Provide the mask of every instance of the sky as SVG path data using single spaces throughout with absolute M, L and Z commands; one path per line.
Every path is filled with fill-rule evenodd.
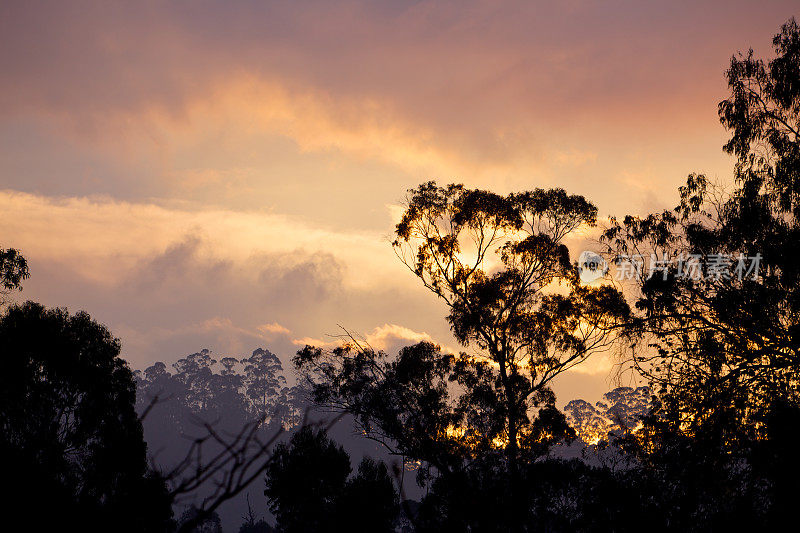
M 457 349 L 445 322 L 446 310 L 396 258 L 389 243 L 407 189 L 432 179 L 505 192 L 560 186 L 597 204 L 601 218 L 672 208 L 677 202 L 677 188 L 691 171 L 725 183 L 734 162 L 720 149 L 727 137 L 717 118 L 717 103 L 726 96 L 724 72 L 733 54 L 752 47 L 759 56 L 770 57 L 772 36 L 798 9 L 796 2 L 502 1 L 198 1 L 166 2 L 2 2 L 0 14 L 0 247 L 20 249 L 29 260 L 32 276 L 19 298 L 88 312 L 123 341 L 123 356 L 137 369 L 159 360 L 169 363 L 204 348 L 238 358 L 264 346 L 280 356 L 286 367 L 295 351 L 307 343 L 333 343 L 346 329 L 389 351 L 426 338 Z M 575 397 L 594 399 L 616 384 L 613 359 L 601 353 L 554 383 L 560 405 Z

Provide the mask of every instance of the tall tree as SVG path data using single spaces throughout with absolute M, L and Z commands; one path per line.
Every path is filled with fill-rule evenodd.
M 748 516 L 779 523 L 793 514 L 790 495 L 797 495 L 800 463 L 785 443 L 797 438 L 797 420 L 800 407 L 800 267 L 796 252 L 800 235 L 800 28 L 791 18 L 773 39 L 775 57 L 768 61 L 756 58 L 752 51 L 733 57 L 726 75 L 731 95 L 719 104 L 720 121 L 732 134 L 723 149 L 736 157 L 733 190 L 728 194 L 709 184 L 703 175 L 690 175 L 674 210 L 615 221 L 605 233 L 610 252 L 618 257 L 651 257 L 651 269 L 635 280 L 636 312 L 627 326 L 636 346 L 632 364 L 653 383 L 659 402 L 640 439 L 642 461 L 671 478 L 666 485 L 691 490 L 693 495 L 683 507 L 712 514 L 706 523 L 738 516 L 735 522 L 741 527 L 743 517 L 731 513 L 749 508 Z M 779 472 L 769 465 L 782 464 Z
M 581 196 L 569 195 L 562 189 L 536 190 L 504 196 L 487 191 L 467 189 L 460 185 L 441 187 L 430 181 L 410 192 L 407 208 L 396 230 L 394 245 L 401 259 L 425 286 L 445 302 L 450 310 L 447 318 L 456 339 L 477 352 L 473 359 L 461 357 L 461 365 L 473 367 L 472 376 L 487 384 L 497 400 L 490 415 L 505 421 L 502 435 L 510 467 L 514 470 L 520 444 L 532 432 L 530 412 L 554 377 L 581 362 L 594 351 L 608 347 L 610 330 L 617 318 L 626 315 L 627 307 L 620 293 L 609 286 L 589 287 L 580 284 L 575 266 L 571 263 L 565 238 L 580 227 L 596 223 L 597 208 Z M 491 373 L 489 381 L 481 375 Z
M 62 309 L 46 309 L 41 305 L 30 302 L 9 308 L 0 319 L 0 357 L 3 367 L 0 377 L 0 458 L 4 479 L 4 505 L 29 521 L 29 529 L 44 530 L 63 528 L 87 531 L 168 531 L 172 527 L 170 501 L 164 481 L 148 469 L 141 425 L 134 408 L 135 388 L 131 370 L 119 356 L 121 344 L 104 328 L 83 311 L 72 316 Z
M 734 58 L 726 74 L 731 95 L 719 105 L 720 122 L 733 133 L 723 149 L 736 156 L 734 191 L 726 195 L 708 184 L 704 176 L 692 174 L 680 191 L 680 203 L 674 210 L 616 221 L 604 234 L 612 254 L 655 258 L 661 266 L 638 278 L 636 310 L 629 329 L 641 347 L 633 361 L 640 372 L 652 379 L 666 406 L 674 408 L 688 428 L 713 427 L 728 433 L 717 437 L 730 448 L 740 448 L 737 435 L 749 440 L 768 426 L 762 423 L 767 411 L 776 400 L 797 404 L 800 398 L 800 265 L 795 252 L 800 239 L 800 134 L 800 32 L 794 18 L 785 24 L 773 41 L 776 57 L 768 62 L 755 58 L 752 51 Z
M 414 460 L 429 462 L 440 473 L 455 472 L 471 461 L 502 457 L 496 466 L 507 471 L 506 503 L 512 515 L 522 517 L 520 460 L 533 461 L 551 442 L 571 435 L 563 416 L 555 409 L 555 397 L 548 386 L 555 377 L 585 360 L 593 352 L 609 348 L 615 324 L 629 313 L 621 294 L 609 285 L 589 286 L 581 284 L 576 265 L 572 264 L 564 239 L 583 225 L 595 225 L 597 209 L 583 197 L 569 195 L 561 189 L 535 190 L 506 196 L 453 184 L 442 188 L 430 181 L 409 192 L 406 210 L 396 229 L 395 251 L 414 275 L 449 307 L 447 319 L 457 340 L 471 351 L 447 355 L 428 342 L 404 349 L 395 360 L 355 341 L 331 351 L 308 347 L 298 353 L 295 363 L 312 383 L 317 401 L 354 413 L 368 436 L 393 444 L 395 453 Z

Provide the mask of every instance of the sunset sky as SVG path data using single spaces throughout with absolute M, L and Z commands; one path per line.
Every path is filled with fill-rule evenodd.
M 601 217 L 674 207 L 677 187 L 694 170 L 724 182 L 730 178 L 732 160 L 720 150 L 727 136 L 717 119 L 717 104 L 726 94 L 724 72 L 734 52 L 753 47 L 759 56 L 770 56 L 772 37 L 789 17 L 800 14 L 795 2 L 630 2 L 569 0 L 564 2 L 405 2 L 401 1 L 205 2 L 2 2 L 0 10 L 0 248 L 18 247 L 29 260 L 32 276 L 20 298 L 87 311 L 123 341 L 123 353 L 135 369 L 208 348 L 218 355 L 242 356 L 263 345 L 285 361 L 306 342 L 331 342 L 340 325 L 366 336 L 374 346 L 390 349 L 425 337 L 453 347 L 442 306 L 397 260 L 388 242 L 406 190 L 430 178 L 504 192 L 557 186 L 586 196 L 598 206 Z M 574 397 L 594 399 L 612 386 L 610 360 L 598 356 L 556 383 L 560 404 Z

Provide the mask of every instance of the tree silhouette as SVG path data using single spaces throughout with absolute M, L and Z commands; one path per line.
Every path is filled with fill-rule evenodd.
M 249 358 L 242 359 L 241 363 L 244 367 L 245 374 L 243 382 L 246 389 L 246 396 L 251 412 L 275 413 L 280 404 L 279 399 L 287 383 L 282 373 L 283 369 L 280 361 L 277 356 L 267 350 L 257 348 Z
M 169 411 L 163 431 L 169 431 L 170 427 L 180 433 L 188 432 L 197 420 L 222 422 L 228 430 L 234 431 L 255 419 L 263 420 L 266 425 L 292 427 L 300 423 L 306 406 L 302 392 L 298 387 L 287 387 L 280 360 L 273 353 L 258 347 L 250 356 L 239 359 L 228 356 L 215 359 L 211 351 L 205 349 L 182 358 L 173 364 L 174 373 L 170 373 L 164 363 L 158 361 L 143 371 L 136 371 L 138 407 L 140 411 L 150 407 L 159 413 Z M 149 405 L 154 398 L 158 398 L 158 405 Z
M 333 532 L 358 531 L 391 532 L 397 512 L 397 495 L 385 465 L 366 458 L 360 464 L 356 475 L 348 480 L 351 471 L 350 458 L 343 448 L 328 438 L 324 432 L 307 427 L 295 433 L 288 444 L 281 444 L 276 447 L 273 460 L 267 470 L 265 493 L 270 501 L 270 508 L 276 517 L 278 530 L 285 533 L 316 531 L 329 531 Z
M 9 308 L 0 319 L 0 355 L 4 364 L 0 376 L 0 457 L 3 462 L 4 484 L 8 492 L 3 505 L 29 520 L 30 529 L 68 528 L 89 531 L 169 531 L 172 526 L 170 502 L 164 481 L 148 469 L 141 425 L 134 408 L 135 391 L 132 373 L 119 355 L 120 345 L 105 328 L 83 312 L 71 315 L 62 309 L 46 309 L 37 303 L 27 303 Z
M 665 394 L 663 407 L 677 409 L 691 428 L 713 423 L 726 435 L 719 435 L 729 448 L 742 448 L 739 436 L 747 440 L 755 436 L 774 399 L 798 403 L 800 308 L 800 268 L 794 252 L 800 236 L 796 187 L 800 176 L 800 113 L 800 31 L 792 18 L 774 39 L 776 58 L 767 64 L 750 54 L 733 59 L 727 74 L 732 96 L 719 105 L 721 121 L 734 134 L 724 148 L 737 156 L 736 172 L 737 188 L 729 195 L 714 197 L 703 175 L 691 175 L 681 191 L 680 205 L 675 209 L 643 218 L 627 217 L 604 233 L 613 253 L 651 254 L 673 260 L 670 270 L 640 279 L 636 318 L 630 324 L 631 332 L 653 348 L 640 350 L 633 362 Z M 702 260 L 700 275 L 690 276 L 679 270 L 682 257 Z M 711 269 L 711 264 L 733 258 L 724 270 Z M 749 271 L 757 261 L 758 271 Z
M 619 292 L 607 286 L 591 288 L 579 284 L 576 269 L 570 262 L 564 238 L 582 225 L 594 225 L 597 209 L 582 197 L 568 195 L 561 189 L 537 190 L 505 196 L 455 185 L 438 187 L 431 181 L 410 192 L 407 208 L 396 230 L 395 248 L 403 261 L 425 286 L 444 301 L 451 310 L 447 318 L 456 337 L 463 345 L 477 347 L 479 361 L 493 364 L 479 367 L 464 356 L 460 362 L 465 367 L 474 366 L 473 379 L 487 385 L 481 389 L 494 395 L 492 416 L 504 420 L 503 432 L 495 436 L 503 438 L 512 476 L 521 442 L 530 432 L 530 408 L 535 407 L 537 394 L 543 391 L 554 377 L 582 361 L 593 351 L 607 347 L 610 327 L 618 317 L 626 315 L 627 307 Z M 558 283 L 567 290 L 562 294 L 547 293 L 544 288 Z
M 26 260 L 17 249 L 0 249 L 0 305 L 5 305 L 7 296 L 14 290 L 21 290 L 23 281 L 29 277 L 29 269 Z
M 569 427 L 553 413 L 555 400 L 548 386 L 555 377 L 586 359 L 592 352 L 609 348 L 615 323 L 629 313 L 621 294 L 610 286 L 589 287 L 580 284 L 576 265 L 571 264 L 564 238 L 583 225 L 594 225 L 597 209 L 581 196 L 570 196 L 560 189 L 531 191 L 503 196 L 487 191 L 467 189 L 460 185 L 441 187 L 430 181 L 411 191 L 405 212 L 396 230 L 394 245 L 399 257 L 421 281 L 450 307 L 447 319 L 456 338 L 473 353 L 446 357 L 430 347 L 417 348 L 413 353 L 402 353 L 395 368 L 381 362 L 384 356 L 356 343 L 329 352 L 308 348 L 299 353 L 296 362 L 301 369 L 316 375 L 317 400 L 355 410 L 368 427 L 369 408 L 378 407 L 371 415 L 384 421 L 377 426 L 405 446 L 400 452 L 431 463 L 443 472 L 453 467 L 443 457 L 455 451 L 463 457 L 465 444 L 474 451 L 504 450 L 512 501 L 518 484 L 520 454 L 531 458 L 541 452 L 542 424 Z M 360 385 L 369 376 L 407 401 L 389 408 L 374 393 L 375 406 L 356 398 L 369 387 Z M 461 395 L 450 404 L 446 381 L 461 386 Z M 408 437 L 401 435 L 410 424 L 421 426 Z M 558 285 L 562 291 L 545 290 Z M 418 443 L 406 445 L 411 437 Z
M 453 356 L 441 353 L 437 346 L 425 342 L 402 349 L 395 360 L 384 353 L 351 345 L 341 346 L 329 352 L 309 347 L 298 353 L 295 363 L 312 383 L 315 402 L 353 414 L 359 427 L 365 435 L 387 447 L 394 455 L 425 462 L 441 472 L 452 470 L 471 455 L 463 439 L 455 438 L 451 430 L 465 417 L 458 404 L 451 396 L 448 380 L 454 371 L 455 361 Z M 481 441 L 488 447 L 485 436 Z
M 652 407 L 651 400 L 651 392 L 649 387 L 618 387 L 602 395 L 603 399 L 594 405 L 580 399 L 572 400 L 564 408 L 570 426 L 576 430 L 578 436 L 586 443 L 595 443 L 609 438 L 609 433 L 624 434 L 637 428 L 645 417 L 649 415 Z
M 356 474 L 349 479 L 337 501 L 337 520 L 340 525 L 339 531 L 368 531 L 389 533 L 395 531 L 394 526 L 399 510 L 397 492 L 394 487 L 394 483 L 385 463 L 373 459 L 369 457 L 364 457 L 358 466 Z
M 639 438 L 629 443 L 644 466 L 659 474 L 665 488 L 664 497 L 683 509 L 682 523 L 717 528 L 780 523 L 794 513 L 785 496 L 797 493 L 799 472 L 796 457 L 785 446 L 800 404 L 800 268 L 795 250 L 800 239 L 799 211 L 800 167 L 800 29 L 792 18 L 773 39 L 776 57 L 768 62 L 755 58 L 752 51 L 733 57 L 726 75 L 731 96 L 719 104 L 720 121 L 732 134 L 724 149 L 736 157 L 734 189 L 728 194 L 709 184 L 703 175 L 692 174 L 680 191 L 680 203 L 674 210 L 613 221 L 604 236 L 612 254 L 654 256 L 668 267 L 641 277 L 636 285 L 636 311 L 627 329 L 637 344 L 632 364 L 650 380 L 659 399 Z M 772 461 L 786 465 L 779 472 L 768 466 Z
M 249 494 L 246 499 L 248 508 L 247 513 L 243 522 L 241 525 L 238 533 L 273 533 L 274 529 L 263 519 L 256 519 L 250 503 Z

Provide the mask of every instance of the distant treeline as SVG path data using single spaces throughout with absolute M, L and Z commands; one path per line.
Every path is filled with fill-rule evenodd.
M 157 419 L 172 431 L 190 434 L 198 419 L 209 421 L 219 420 L 227 427 L 236 428 L 253 419 L 261 419 L 264 426 L 292 428 L 301 422 L 305 410 L 308 406 L 306 393 L 298 386 L 288 386 L 279 357 L 267 350 L 258 347 L 250 356 L 239 359 L 230 356 L 214 359 L 211 352 L 205 349 L 180 359 L 172 365 L 171 372 L 163 362 L 157 362 L 144 370 L 134 372 L 137 390 L 137 409 L 140 413 L 149 408 L 146 425 Z

